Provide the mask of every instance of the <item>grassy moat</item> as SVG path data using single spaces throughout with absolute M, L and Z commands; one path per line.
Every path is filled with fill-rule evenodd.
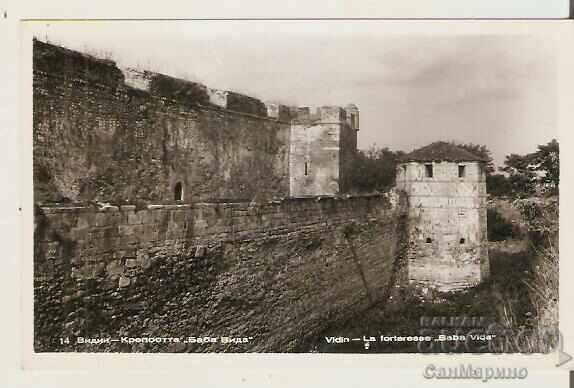
M 508 353 L 523 352 L 527 353 L 543 351 L 545 347 L 552 347 L 555 341 L 555 331 L 544 338 L 538 338 L 540 326 L 536 308 L 530 296 L 531 284 L 535 279 L 537 256 L 533 250 L 524 250 L 518 253 L 510 253 L 490 249 L 491 278 L 476 287 L 456 293 L 442 293 L 431 295 L 416 295 L 413 289 L 397 289 L 387 302 L 373 306 L 362 315 L 340 324 L 334 325 L 307 343 L 302 351 L 333 353 L 456 353 L 465 352 L 478 353 L 501 352 Z M 385 338 L 396 336 L 422 336 L 431 336 L 431 341 L 416 342 Z M 438 339 L 440 334 L 453 337 L 442 341 Z M 484 337 L 489 334 L 495 337 Z

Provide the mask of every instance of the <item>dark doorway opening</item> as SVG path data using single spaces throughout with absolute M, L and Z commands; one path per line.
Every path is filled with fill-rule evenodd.
M 174 188 L 174 199 L 177 201 L 182 201 L 183 199 L 183 187 L 181 182 L 177 182 Z

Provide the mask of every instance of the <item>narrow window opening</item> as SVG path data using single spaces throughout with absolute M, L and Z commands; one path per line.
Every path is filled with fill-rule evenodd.
M 308 176 L 308 162 L 305 162 L 304 169 L 304 175 L 307 176 Z
M 465 238 L 461 238 L 459 241 L 460 244 L 464 244 L 465 242 Z
M 177 201 L 182 201 L 183 199 L 183 187 L 181 182 L 177 182 L 174 188 L 174 199 Z
M 463 165 L 459 165 L 458 168 L 458 174 L 459 178 L 464 178 L 465 176 L 465 167 L 467 167 Z
M 426 177 L 431 178 L 433 177 L 433 165 L 431 164 L 425 164 L 425 169 Z
M 356 118 L 355 114 L 351 113 L 350 118 L 351 116 L 351 125 L 353 129 L 356 129 L 358 126 L 356 122 Z
M 426 243 L 432 243 L 432 239 L 429 237 L 426 238 Z

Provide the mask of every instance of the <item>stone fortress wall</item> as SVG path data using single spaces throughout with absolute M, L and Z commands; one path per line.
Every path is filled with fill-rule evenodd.
M 36 351 L 263 351 L 284 352 L 298 350 L 306 339 L 324 330 L 329 322 L 348 318 L 385 299 L 395 283 L 406 222 L 405 204 L 396 196 L 343 196 L 345 180 L 356 147 L 357 107 L 298 108 L 262 102 L 254 98 L 155 73 L 119 68 L 113 63 L 35 40 L 33 77 L 35 226 L 34 235 L 34 322 Z M 73 342 L 78 336 L 91 338 L 208 336 L 248 338 L 243 344 L 137 344 L 109 343 L 97 347 Z M 60 343 L 58 338 L 71 338 L 73 343 Z
M 300 108 L 268 103 L 238 93 L 212 89 L 201 84 L 150 72 L 118 68 L 115 63 L 35 40 L 33 55 L 34 170 L 35 202 L 62 201 L 132 201 L 163 202 L 176 199 L 176 184 L 181 187 L 183 202 L 230 200 L 259 201 L 292 196 L 340 194 L 347 189 L 344 173 L 340 177 L 339 170 L 348 170 L 356 147 L 356 133 L 358 129 L 358 110 L 353 106 L 347 110 L 339 107 Z
M 37 207 L 35 216 L 34 267 L 34 308 L 35 352 L 81 351 L 204 352 L 290 352 L 304 349 L 307 339 L 320 334 L 329 323 L 350 318 L 370 307 L 387 299 L 397 279 L 398 264 L 406 246 L 400 237 L 406 234 L 405 204 L 397 197 L 376 196 L 343 198 L 300 198 L 261 204 L 243 203 L 199 203 L 192 205 L 153 205 L 140 209 L 132 205 L 101 208 L 73 206 Z M 247 338 L 245 343 L 187 343 L 150 344 L 113 342 L 99 345 L 78 344 L 76 338 L 181 337 Z M 59 337 L 71 339 L 70 344 L 58 342 Z

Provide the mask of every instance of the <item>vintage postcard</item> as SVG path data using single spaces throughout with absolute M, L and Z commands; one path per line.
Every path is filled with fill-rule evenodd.
M 33 353 L 488 353 L 550 353 L 559 345 L 558 319 L 559 123 L 561 45 L 555 34 L 523 28 L 506 33 L 496 28 L 389 28 L 390 21 L 302 20 L 280 21 L 165 21 L 26 22 L 31 94 L 30 104 L 33 169 L 33 282 Z

